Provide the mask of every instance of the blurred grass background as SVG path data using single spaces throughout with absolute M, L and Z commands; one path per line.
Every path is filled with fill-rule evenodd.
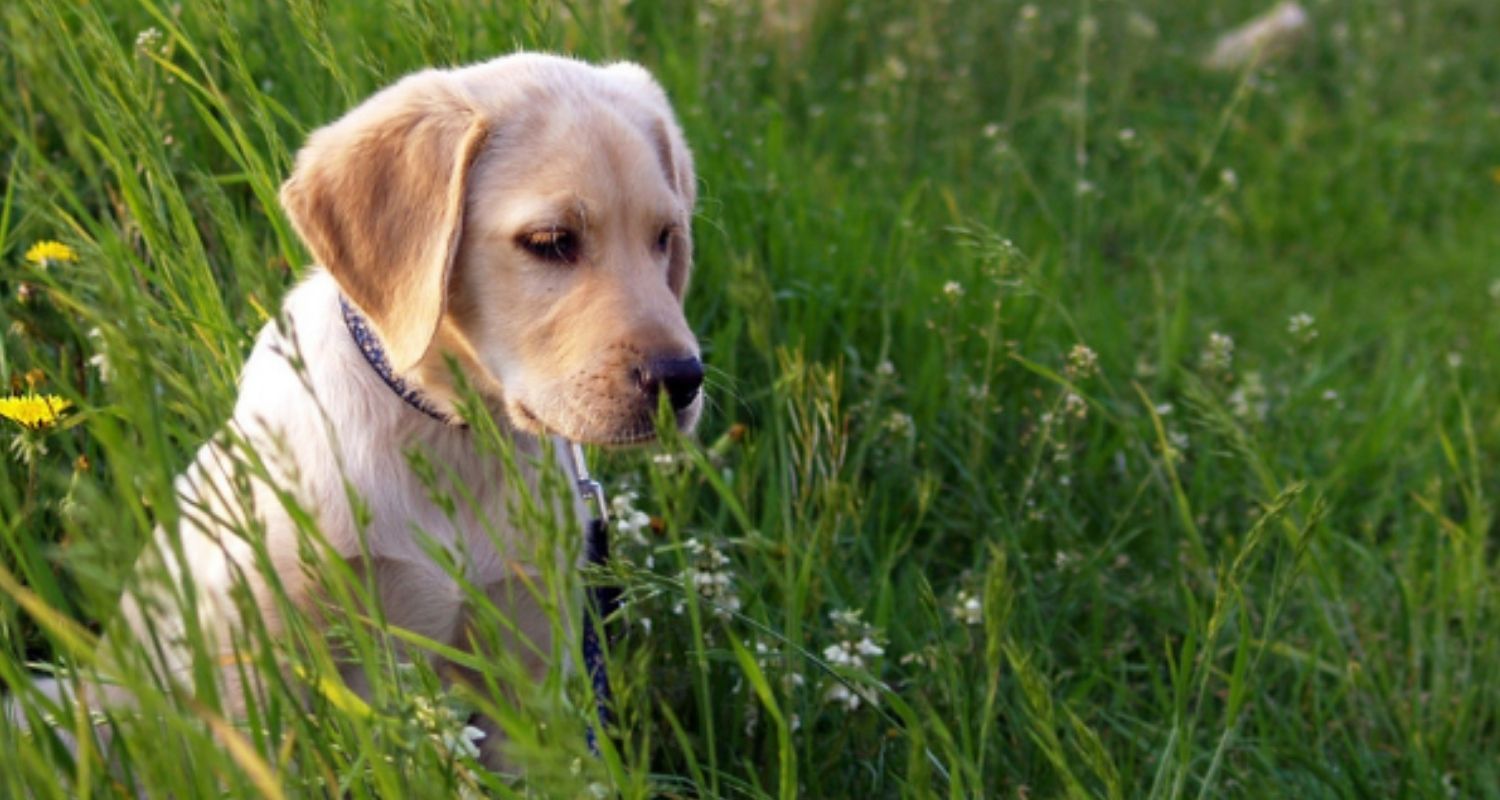
M 92 750 L 75 757 L 43 737 L 0 728 L 0 777 L 11 796 L 113 796 L 142 786 L 150 796 L 571 796 L 590 791 L 636 796 L 1500 797 L 1500 619 L 1493 501 L 1500 409 L 1495 402 L 1500 264 L 1500 6 L 1479 0 L 1309 2 L 1310 33 L 1289 58 L 1240 74 L 1207 73 L 1199 63 L 1217 33 L 1264 9 L 1253 2 L 902 3 L 891 0 L 817 0 L 480 3 L 410 0 L 388 4 L 19 0 L 1 7 L 0 382 L 69 398 L 76 408 L 52 430 L 6 427 L 0 498 L 6 590 L 0 600 L 0 676 L 26 701 L 26 670 L 79 657 L 46 611 L 98 631 L 152 525 L 174 519 L 171 479 L 229 414 L 239 364 L 306 260 L 274 197 L 303 136 L 402 73 L 530 48 L 645 63 L 671 95 L 699 163 L 698 266 L 687 308 L 712 369 L 711 409 L 688 456 L 610 455 L 600 470 L 617 496 L 657 519 L 623 537 L 631 632 L 620 653 L 622 746 L 601 762 L 584 749 L 577 682 L 549 687 L 558 704 L 537 712 L 572 732 L 520 743 L 514 774 L 484 775 L 411 711 L 443 693 L 393 680 L 366 709 L 325 704 L 304 715 L 294 686 L 277 688 L 264 717 L 229 724 L 206 702 L 144 684 L 143 714 L 115 724 L 124 770 Z M 28 248 L 56 238 L 79 258 L 31 265 Z

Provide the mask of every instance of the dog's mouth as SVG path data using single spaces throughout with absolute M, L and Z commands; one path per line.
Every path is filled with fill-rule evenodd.
M 588 430 L 587 426 L 558 424 L 546 420 L 522 402 L 516 401 L 509 404 L 512 418 L 518 427 L 538 435 L 554 434 L 581 444 L 618 447 L 645 444 L 656 440 L 657 432 L 652 418 L 643 415 L 626 425 L 612 429 Z

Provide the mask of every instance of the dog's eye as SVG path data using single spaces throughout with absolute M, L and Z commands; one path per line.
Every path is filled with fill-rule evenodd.
M 670 245 L 673 232 L 672 227 L 663 227 L 659 233 L 656 242 L 656 250 L 661 253 L 666 253 Z
M 573 231 L 557 228 L 551 228 L 522 234 L 518 239 L 518 244 L 534 256 L 545 261 L 569 264 L 575 263 L 578 259 L 580 251 L 579 237 Z

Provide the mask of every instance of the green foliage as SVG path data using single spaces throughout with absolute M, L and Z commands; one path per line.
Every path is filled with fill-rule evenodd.
M 743 796 L 870 797 L 1494 796 L 1500 793 L 1500 604 L 1495 537 L 1500 209 L 1499 6 L 1482 0 L 1308 2 L 1314 29 L 1290 58 L 1242 75 L 1210 74 L 1198 62 L 1218 31 L 1262 10 L 1253 2 L 907 3 L 890 0 L 498 3 L 410 0 L 390 4 L 21 0 L 1 6 L 0 381 L 66 397 L 76 408 L 56 429 L 21 432 L 0 463 L 0 677 L 23 709 L 58 723 L 27 734 L 0 723 L 0 783 L 6 796 L 433 796 Z M 108 713 L 111 747 L 71 753 L 54 738 L 94 724 L 83 706 L 39 697 L 28 674 L 56 663 L 87 672 L 142 542 L 178 514 L 170 481 L 229 415 L 239 364 L 307 259 L 276 204 L 276 191 L 304 134 L 407 70 L 485 59 L 520 47 L 645 62 L 669 90 L 697 156 L 701 195 L 690 315 L 710 362 L 710 408 L 697 439 L 644 453 L 599 454 L 615 507 L 627 635 L 613 651 L 620 728 L 600 759 L 586 752 L 587 687 L 558 668 L 534 691 L 448 693 L 416 651 L 466 658 L 386 625 L 354 572 L 327 563 L 339 625 L 320 626 L 290 610 L 292 641 L 276 649 L 248 630 L 261 696 L 243 719 L 224 715 L 211 680 L 167 687 L 121 653 L 117 676 L 140 697 L 138 709 Z M 508 731 L 515 769 L 504 776 L 479 770 L 453 737 L 477 708 Z M 335 679 L 336 654 L 358 653 L 372 675 L 363 699 Z M 512 658 L 465 661 L 492 688 L 525 682 Z M 72 245 L 79 261 L 29 265 L 23 254 L 46 238 Z M 547 580 L 563 633 L 574 575 Z M 413 467 L 442 485 L 442 466 L 413 455 Z M 537 530 L 571 535 L 533 508 Z M 491 607 L 486 618 L 499 642 L 507 621 Z M 309 557 L 321 539 L 306 513 Z

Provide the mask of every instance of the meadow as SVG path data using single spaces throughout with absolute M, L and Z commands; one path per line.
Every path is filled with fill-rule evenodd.
M 56 421 L 0 426 L 0 683 L 40 724 L 30 734 L 0 723 L 0 794 L 9 797 L 887 797 L 1500 797 L 1500 572 L 1494 499 L 1500 440 L 1500 5 L 1486 0 L 1309 0 L 1310 33 L 1287 57 L 1254 69 L 1212 73 L 1200 64 L 1217 33 L 1265 9 L 1253 1 L 1087 0 L 1065 3 L 860 0 L 466 2 L 15 0 L 0 7 L 0 390 L 56 395 L 71 405 Z M 308 261 L 275 198 L 303 136 L 397 76 L 424 66 L 468 63 L 520 48 L 645 63 L 671 95 L 698 163 L 697 265 L 686 307 L 710 366 L 710 406 L 694 439 L 592 458 L 616 502 L 618 563 L 610 576 L 557 575 L 564 595 L 582 579 L 619 582 L 629 599 L 612 659 L 619 722 L 590 754 L 588 688 L 571 672 L 496 700 L 442 690 L 430 668 L 395 656 L 436 645 L 404 639 L 351 599 L 347 621 L 326 631 L 292 620 L 296 647 L 255 649 L 266 687 L 246 718 L 225 717 L 208 673 L 190 687 L 166 686 L 119 653 L 115 675 L 141 697 L 132 712 L 53 705 L 30 690 L 32 675 L 92 670 L 130 565 L 154 527 L 177 519 L 171 480 L 229 415 L 239 364 Z M 496 775 L 474 765 L 462 727 L 475 708 L 503 719 L 515 768 Z M 359 699 L 330 679 L 327 638 L 351 642 L 382 677 Z M 109 749 L 63 747 L 55 731 L 110 730 Z M 516 679 L 514 664 L 473 664 L 496 685 Z M 541 518 L 538 535 L 572 535 Z

